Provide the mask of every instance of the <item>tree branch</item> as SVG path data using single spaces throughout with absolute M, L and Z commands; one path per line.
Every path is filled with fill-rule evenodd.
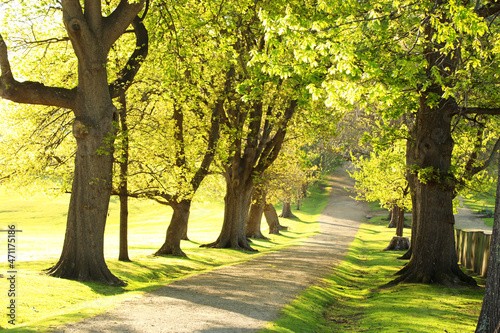
M 498 2 L 490 2 L 480 8 L 475 10 L 476 14 L 480 17 L 485 18 L 491 16 L 500 12 L 500 3 Z
M 274 161 L 278 156 L 283 142 L 286 134 L 288 123 L 291 118 L 295 112 L 297 105 L 297 100 L 292 100 L 289 105 L 285 111 L 283 122 L 279 129 L 271 140 L 267 143 L 259 157 L 258 165 L 253 169 L 259 174 L 267 169 Z
M 500 108 L 492 108 L 472 107 L 466 107 L 464 108 L 459 108 L 458 114 L 475 114 L 480 115 L 478 114 L 493 115 L 500 115 Z
M 498 152 L 500 148 L 500 137 L 496 142 L 493 148 L 489 157 L 484 163 L 482 166 L 478 166 L 471 169 L 470 173 L 471 177 L 476 174 L 484 170 L 489 167 L 497 155 Z
M 113 45 L 115 41 L 119 38 L 134 19 L 138 14 L 144 6 L 145 0 L 141 0 L 136 3 L 130 3 L 126 0 L 121 0 L 117 7 L 108 17 L 104 18 L 103 25 L 103 42 L 109 49 Z
M 143 23 L 141 18 L 136 16 L 132 23 L 136 37 L 136 48 L 130 57 L 127 63 L 120 72 L 117 79 L 109 85 L 111 97 L 114 98 L 125 92 L 130 86 L 135 76 L 138 72 L 148 53 L 148 45 L 149 39 L 148 32 Z
M 90 28 L 95 33 L 101 34 L 102 32 L 101 27 L 102 29 L 102 15 L 101 0 L 84 0 L 84 15 Z
M 209 168 L 214 158 L 215 154 L 215 147 L 220 136 L 220 117 L 223 112 L 224 103 L 224 99 L 220 99 L 216 104 L 211 118 L 211 126 L 207 145 L 207 149 L 201 164 L 197 171 L 191 180 L 191 185 L 194 193 L 196 192 L 200 185 L 202 181 L 206 176 L 209 172 Z
M 46 86 L 41 83 L 28 81 L 24 82 L 20 82 L 16 81 L 13 75 L 8 57 L 8 50 L 5 42 L 2 36 L 0 34 L 0 67 L 1 71 L 0 80 L 0 97 L 19 103 L 28 104 L 32 104 L 63 107 L 72 109 L 74 102 L 76 93 L 76 89 L 70 89 Z

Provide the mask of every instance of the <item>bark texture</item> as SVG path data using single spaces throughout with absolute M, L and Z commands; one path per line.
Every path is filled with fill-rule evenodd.
M 240 184 L 237 179 L 231 179 L 226 180 L 226 188 L 224 218 L 221 232 L 217 240 L 213 243 L 205 245 L 205 247 L 224 248 L 230 248 L 240 250 L 255 251 L 249 244 L 246 234 L 246 223 L 248 219 L 249 210 L 251 202 L 251 197 L 254 185 L 251 177 L 249 177 L 246 182 Z
M 173 209 L 173 213 L 170 224 L 167 230 L 166 238 L 164 243 L 161 247 L 155 254 L 156 256 L 163 255 L 186 256 L 186 254 L 181 250 L 180 243 L 181 240 L 185 235 L 187 228 L 190 212 L 191 200 L 184 200 L 177 203 L 171 203 L 170 205 Z
M 77 150 L 75 160 L 75 170 L 68 216 L 66 234 L 61 256 L 57 264 L 48 271 L 53 276 L 84 281 L 97 281 L 112 285 L 125 285 L 125 283 L 113 275 L 106 266 L 103 253 L 104 231 L 112 187 L 113 143 L 114 130 L 112 122 L 118 120 L 117 111 L 112 102 L 106 71 L 107 55 L 111 46 L 123 33 L 141 9 L 143 2 L 135 4 L 121 3 L 105 23 L 101 11 L 100 2 L 92 1 L 86 2 L 85 15 L 78 1 L 63 1 L 63 19 L 74 49 L 79 61 L 78 70 L 78 85 L 75 105 L 73 109 L 76 117 L 73 126 L 73 134 L 77 141 Z
M 246 235 L 248 238 L 263 239 L 268 239 L 261 233 L 261 223 L 264 212 L 265 202 L 265 193 L 260 185 L 255 187 L 252 196 L 252 201 L 249 214 L 248 219 L 246 226 Z
M 267 223 L 269 227 L 269 234 L 280 234 L 280 231 L 289 229 L 287 227 L 280 225 L 279 218 L 275 208 L 273 204 L 267 204 L 264 209 L 264 213 Z
M 291 199 L 288 198 L 283 201 L 282 212 L 280 215 L 280 217 L 287 218 L 296 218 L 296 216 L 292 213 L 291 206 Z
M 454 240 L 454 221 L 452 200 L 454 193 L 454 178 L 450 171 L 453 142 L 451 135 L 452 103 L 448 100 L 441 100 L 438 106 L 432 108 L 427 105 L 428 94 L 441 92 L 440 87 L 435 86 L 422 93 L 414 131 L 415 139 L 414 152 L 409 152 L 416 157 L 421 174 L 420 180 L 415 177 L 415 201 L 413 221 L 415 229 L 412 240 L 412 255 L 407 265 L 399 272 L 400 276 L 393 283 L 405 282 L 416 283 L 439 283 L 452 285 L 460 281 L 475 285 L 475 281 L 462 272 L 457 263 Z M 437 58 L 431 61 L 437 62 Z
M 500 158 L 499 160 L 499 177 L 497 181 L 497 185 L 495 207 L 494 222 L 492 234 L 490 256 L 487 273 L 487 278 L 483 302 L 481 311 L 475 333 L 495 333 L 500 332 Z

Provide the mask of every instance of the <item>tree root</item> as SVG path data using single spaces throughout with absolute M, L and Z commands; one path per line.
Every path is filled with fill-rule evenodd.
M 174 248 L 166 248 L 164 249 L 163 247 L 158 250 L 158 251 L 154 253 L 154 256 L 163 256 L 170 255 L 178 257 L 186 257 L 187 259 L 187 256 L 181 249 L 176 247 Z
M 228 249 L 232 249 L 240 251 L 257 252 L 259 251 L 255 249 L 253 249 L 246 241 L 246 244 L 241 244 L 245 242 L 240 242 L 237 244 L 232 244 L 232 243 L 228 241 L 223 243 L 218 240 L 212 243 L 199 245 L 201 246 L 199 247 L 212 248 L 218 248 L 222 249 L 223 248 Z
M 257 239 L 269 240 L 269 238 L 264 236 L 260 231 L 257 231 L 252 233 L 246 234 L 246 237 L 250 238 Z
M 462 272 L 457 263 L 448 269 L 441 269 L 438 271 L 433 271 L 420 269 L 410 262 L 394 275 L 400 275 L 395 279 L 382 286 L 382 288 L 387 287 L 391 287 L 401 283 L 411 283 L 434 284 L 444 285 L 449 287 L 466 286 L 476 287 L 477 285 L 476 281 L 471 277 Z
M 68 263 L 65 263 L 60 261 L 55 265 L 45 271 L 47 275 L 59 278 L 77 281 L 86 282 L 96 282 L 111 286 L 123 287 L 128 285 L 126 282 L 120 279 L 111 273 L 107 267 L 93 268 L 89 268 L 85 269 L 81 267 L 77 269 L 73 268 L 76 266 L 71 267 Z

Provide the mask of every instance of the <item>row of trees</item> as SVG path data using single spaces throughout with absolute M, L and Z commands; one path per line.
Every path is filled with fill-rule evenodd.
M 121 202 L 121 233 L 120 260 L 129 260 L 127 249 L 127 201 L 129 197 L 148 198 L 172 207 L 173 213 L 164 243 L 156 254 L 184 255 L 180 247 L 180 240 L 186 237 L 190 206 L 196 191 L 209 173 L 224 175 L 226 186 L 224 223 L 216 242 L 205 246 L 253 250 L 246 237 L 258 235 L 246 226 L 255 185 L 266 186 L 267 199 L 253 197 L 268 206 L 286 192 L 277 181 L 281 176 L 297 182 L 299 187 L 313 177 L 314 167 L 303 150 L 295 148 L 300 138 L 300 146 L 314 145 L 314 137 L 305 138 L 306 129 L 320 124 L 292 124 L 292 116 L 300 110 L 302 117 L 314 118 L 324 108 L 313 109 L 305 86 L 309 75 L 283 74 L 280 66 L 294 63 L 293 50 L 267 41 L 259 17 L 260 5 L 253 2 L 226 3 L 186 1 L 177 3 L 110 1 L 63 2 L 59 5 L 48 1 L 28 10 L 35 36 L 27 36 L 22 31 L 4 27 L 6 37 L 1 39 L 2 76 L 0 93 L 3 98 L 30 106 L 10 108 L 9 125 L 2 128 L 2 178 L 20 186 L 38 185 L 47 190 L 56 188 L 60 192 L 71 192 L 66 235 L 60 261 L 48 271 L 53 276 L 81 280 L 92 280 L 119 285 L 124 284 L 107 269 L 103 255 L 103 236 L 110 195 L 119 195 Z M 283 145 L 287 145 L 288 156 L 270 169 Z M 17 15 L 26 8 L 5 4 L 3 10 Z M 266 9 L 276 14 L 285 8 L 277 3 L 266 5 Z M 20 76 L 33 81 L 17 81 L 11 68 L 20 68 Z M 6 40 L 19 48 L 13 48 L 15 57 L 10 60 Z M 17 58 L 23 51 L 29 54 L 28 60 Z M 64 27 L 50 21 L 61 17 Z M 44 78 L 44 84 L 35 82 L 36 78 Z M 37 109 L 30 104 L 50 106 Z M 49 22 L 57 27 L 47 29 Z M 55 69 L 53 64 L 65 64 Z
M 477 180 L 492 160 L 499 145 L 497 119 L 498 113 L 498 19 L 500 3 L 488 1 L 318 1 L 209 1 L 147 2 L 70 0 L 55 4 L 43 2 L 26 15 L 47 11 L 61 16 L 65 27 L 59 27 L 58 38 L 44 38 L 46 43 L 70 44 L 76 59 L 63 52 L 48 62 L 65 64 L 58 80 L 49 71 L 25 73 L 27 80 L 41 80 L 54 86 L 14 79 L 4 38 L 0 38 L 0 96 L 15 102 L 60 107 L 41 122 L 39 129 L 49 129 L 43 142 L 64 142 L 71 122 L 77 150 L 66 149 L 60 157 L 55 147 L 47 144 L 44 154 L 55 166 L 75 155 L 67 233 L 61 260 L 50 270 L 54 276 L 121 284 L 107 269 L 102 256 L 102 241 L 109 197 L 112 193 L 114 150 L 123 168 L 118 183 L 121 196 L 145 196 L 169 205 L 175 210 L 170 230 L 177 240 L 185 233 L 190 202 L 202 179 L 214 168 L 224 174 L 226 189 L 224 223 L 218 240 L 206 246 L 252 250 L 247 240 L 246 227 L 253 194 L 257 196 L 256 181 L 266 179 L 289 134 L 322 137 L 322 130 L 350 118 L 345 128 L 352 127 L 363 114 L 370 118 L 366 145 L 357 151 L 373 156 L 369 161 L 386 158 L 385 167 L 394 169 L 394 184 L 401 192 L 386 202 L 388 206 L 413 208 L 412 241 L 407 263 L 392 283 L 413 282 L 475 285 L 475 281 L 459 269 L 454 248 L 453 199 Z M 494 254 L 479 331 L 492 331 L 500 319 L 498 299 L 493 298 L 499 288 Z M 178 244 L 166 244 L 159 252 L 179 254 Z M 147 26 L 152 26 L 152 51 L 148 54 Z M 113 98 L 120 98 L 121 112 L 113 105 Z M 492 253 L 500 245 L 496 231 Z M 133 54 L 127 62 L 119 60 L 123 54 Z

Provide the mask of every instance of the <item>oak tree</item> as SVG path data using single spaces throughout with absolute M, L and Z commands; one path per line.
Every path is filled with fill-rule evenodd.
M 22 81 L 16 80 L 8 58 L 8 51 L 4 39 L 0 37 L 0 63 L 1 69 L 0 96 L 13 102 L 54 106 L 73 110 L 74 118 L 72 131 L 77 143 L 74 173 L 65 239 L 60 259 L 48 272 L 52 276 L 83 281 L 96 281 L 114 285 L 126 284 L 111 273 L 105 264 L 103 251 L 104 231 L 111 189 L 113 157 L 112 135 L 115 130 L 112 122 L 117 119 L 117 110 L 111 99 L 126 88 L 140 67 L 140 53 L 147 41 L 147 34 L 138 15 L 144 4 L 144 0 L 133 3 L 121 1 L 109 15 L 103 17 L 102 2 L 93 0 L 83 1 L 63 0 L 61 4 L 62 16 L 65 28 L 78 61 L 78 71 L 77 86 L 72 89 L 60 87 L 47 86 L 40 82 Z M 119 79 L 110 85 L 106 66 L 108 53 L 112 46 L 131 24 L 134 24 L 138 47 L 127 67 L 123 69 Z

